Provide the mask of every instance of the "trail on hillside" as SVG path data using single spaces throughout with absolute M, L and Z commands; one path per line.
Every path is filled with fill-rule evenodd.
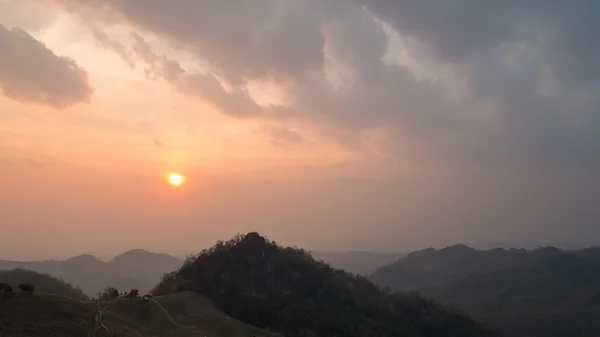
M 170 314 L 162 305 L 161 303 L 153 299 L 147 299 L 151 302 L 157 305 L 161 310 L 164 314 L 167 319 L 175 326 L 179 328 L 187 329 L 195 333 L 205 333 L 197 326 L 193 326 L 187 325 L 189 326 L 183 326 L 177 323 Z

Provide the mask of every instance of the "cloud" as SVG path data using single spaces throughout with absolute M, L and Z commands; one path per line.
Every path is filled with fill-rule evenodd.
M 295 145 L 303 143 L 303 138 L 301 134 L 295 131 L 289 129 L 285 127 L 280 126 L 269 129 L 269 131 L 271 138 L 271 143 L 278 146 Z
M 355 234 L 343 243 L 357 246 L 372 238 L 372 247 L 386 241 L 390 247 L 494 237 L 499 240 L 532 236 L 541 240 L 565 237 L 598 237 L 600 186 L 600 80 L 597 9 L 598 1 L 516 1 L 438 0 L 203 0 L 37 0 L 57 4 L 107 36 L 97 35 L 107 49 L 130 58 L 154 80 L 167 82 L 182 93 L 210 104 L 220 113 L 249 120 L 241 129 L 223 133 L 237 143 L 238 136 L 287 146 L 273 150 L 268 159 L 257 159 L 265 153 L 251 153 L 232 160 L 220 179 L 203 173 L 202 163 L 189 158 L 196 172 L 219 187 L 189 195 L 182 205 L 199 213 L 180 212 L 182 224 L 191 220 L 216 227 L 214 232 L 259 226 L 297 240 L 299 232 L 314 241 L 314 232 L 328 233 L 322 241 L 335 242 L 341 232 Z M 247 135 L 245 125 L 264 125 L 259 134 Z M 283 164 L 267 173 L 252 170 L 275 162 Z M 332 139 L 352 151 L 328 151 Z M 163 222 L 160 206 L 154 217 L 135 221 Z M 281 103 L 263 98 L 276 91 Z M 129 40 L 114 31 L 133 30 Z M 196 207 L 199 200 L 210 200 L 210 207 Z M 237 180 L 231 172 L 239 170 L 245 172 Z M 337 163 L 323 168 L 314 162 Z M 235 200 L 236 212 L 226 212 Z
M 396 30 L 426 44 L 443 62 L 468 62 L 473 57 L 502 45 L 518 41 L 536 44 L 548 53 L 540 62 L 545 62 L 559 78 L 597 81 L 600 77 L 600 68 L 594 65 L 596 59 L 600 58 L 600 46 L 593 41 L 595 33 L 600 27 L 595 15 L 600 9 L 600 3 L 593 1 L 551 2 L 539 0 L 527 1 L 510 0 L 488 4 L 470 0 L 432 0 L 420 1 L 362 0 L 363 5 L 393 25 Z
M 261 112 L 261 108 L 248 95 L 247 91 L 242 88 L 234 88 L 228 92 L 213 73 L 189 72 L 181 67 L 180 63 L 167 57 L 166 55 L 157 55 L 143 37 L 133 31 L 132 36 L 134 41 L 132 47 L 134 54 L 143 62 L 149 66 L 145 70 L 146 75 L 153 79 L 160 78 L 170 82 L 182 92 L 191 96 L 198 96 L 222 113 L 238 117 L 256 116 Z
M 594 150 L 600 143 L 600 69 L 595 60 L 600 58 L 600 48 L 592 34 L 600 28 L 593 17 L 599 5 L 594 2 L 580 1 L 554 3 L 511 0 L 484 6 L 472 0 L 436 0 L 418 1 L 366 0 L 349 1 L 335 0 L 264 0 L 245 3 L 139 0 L 53 0 L 96 24 L 127 24 L 141 34 L 152 35 L 172 47 L 193 54 L 206 68 L 202 71 L 185 69 L 175 59 L 155 55 L 140 36 L 132 48 L 149 63 L 151 72 L 169 81 L 183 92 L 207 100 L 220 112 L 238 117 L 278 120 L 298 119 L 318 124 L 332 137 L 349 146 L 360 147 L 358 139 L 365 131 L 382 130 L 389 136 L 381 147 L 401 160 L 431 167 L 461 167 L 488 169 L 522 169 L 567 170 L 600 168 L 600 152 Z M 258 106 L 246 89 L 248 82 L 267 80 L 279 85 L 288 99 L 286 106 Z
M 0 88 L 6 96 L 23 103 L 35 103 L 44 104 L 59 109 L 67 107 L 73 104 L 88 101 L 92 94 L 92 89 L 88 82 L 87 73 L 72 60 L 66 57 L 57 56 L 41 42 L 35 39 L 26 32 L 17 28 L 9 29 L 0 24 Z
M 120 56 L 130 67 L 134 67 L 134 62 L 130 54 L 125 45 L 121 43 L 110 38 L 101 28 L 97 27 L 92 27 L 91 29 L 93 37 L 105 48 L 114 52 Z

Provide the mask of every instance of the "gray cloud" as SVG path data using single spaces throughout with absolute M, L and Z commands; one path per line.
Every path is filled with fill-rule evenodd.
M 446 1 L 440 0 L 410 1 L 376 0 L 361 0 L 365 5 L 379 16 L 391 23 L 398 31 L 421 41 L 435 51 L 436 56 L 447 62 L 467 62 L 473 56 L 501 45 L 518 41 L 540 44 L 549 53 L 546 61 L 556 74 L 562 79 L 585 78 L 598 81 L 600 74 L 598 67 L 590 67 L 600 55 L 600 46 L 594 42 L 593 37 L 600 27 L 597 21 L 597 14 L 600 10 L 600 5 L 597 1 L 581 0 L 566 2 L 551 2 L 540 0 L 520 1 L 516 0 L 488 3 L 472 0 L 458 0 Z
M 87 80 L 87 73 L 82 69 L 71 59 L 64 57 L 57 56 L 41 42 L 35 39 L 19 28 L 9 29 L 0 24 L 0 88 L 6 96 L 21 102 L 46 104 L 55 108 L 64 108 L 75 103 L 84 102 L 88 100 L 92 94 L 92 90 Z
M 210 73 L 189 72 L 185 71 L 177 61 L 170 59 L 164 55 L 160 56 L 155 53 L 143 37 L 134 32 L 132 34 L 134 41 L 132 48 L 136 56 L 148 65 L 144 72 L 151 78 L 160 78 L 172 83 L 181 91 L 191 96 L 199 96 L 212 105 L 214 108 L 222 113 L 238 117 L 255 117 L 261 113 L 261 109 L 248 95 L 247 91 L 243 88 L 235 87 L 228 92 L 219 81 L 214 74 Z
M 134 67 L 134 62 L 132 58 L 125 45 L 121 43 L 110 38 L 101 28 L 97 27 L 92 27 L 91 30 L 94 37 L 103 47 L 112 51 L 118 54 L 130 67 Z
M 173 60 L 154 56 L 154 67 L 183 91 L 207 99 L 221 112 L 238 117 L 299 118 L 337 126 L 350 133 L 378 128 L 386 129 L 397 145 L 388 149 L 399 156 L 426 162 L 437 161 L 490 166 L 510 162 L 526 165 L 548 165 L 563 160 L 578 161 L 586 165 L 600 163 L 599 157 L 590 151 L 598 141 L 593 135 L 598 131 L 597 117 L 598 67 L 593 61 L 599 49 L 590 35 L 595 23 L 587 13 L 594 13 L 595 2 L 579 1 L 552 4 L 542 1 L 508 1 L 484 6 L 471 0 L 421 1 L 362 0 L 362 4 L 348 1 L 274 1 L 268 0 L 234 5 L 227 3 L 140 1 L 54 0 L 79 13 L 90 13 L 82 9 L 96 9 L 94 19 L 108 22 L 125 20 L 141 31 L 157 35 L 175 47 L 190 51 L 212 67 L 213 73 L 185 73 Z M 434 81 L 416 79 L 412 68 L 390 64 L 384 60 L 390 49 L 389 38 L 377 19 L 387 22 L 402 39 L 400 50 L 436 64 L 450 75 Z M 270 79 L 287 84 L 291 107 L 260 108 L 248 95 L 244 87 L 246 80 Z M 333 87 L 324 72 L 329 57 L 344 71 L 342 87 Z M 150 54 L 138 40 L 135 48 L 139 54 Z M 229 83 L 232 90 L 225 90 L 220 81 Z M 458 98 L 453 96 L 457 87 L 463 88 Z
M 299 144 L 303 142 L 303 138 L 301 134 L 288 128 L 280 126 L 280 127 L 271 128 L 269 131 L 271 138 L 271 143 L 275 145 L 282 146 L 293 144 Z

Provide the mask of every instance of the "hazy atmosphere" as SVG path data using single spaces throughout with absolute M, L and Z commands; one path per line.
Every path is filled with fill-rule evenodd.
M 324 251 L 360 249 L 397 252 L 462 243 L 474 245 L 534 246 L 571 242 L 589 245 L 599 244 L 600 230 L 600 46 L 598 42 L 600 1 L 497 1 L 445 0 L 411 1 L 373 0 L 261 0 L 251 1 L 119 0 L 0 0 L 0 260 L 62 259 L 87 252 L 108 260 L 128 249 L 139 248 L 181 256 L 198 251 L 234 234 L 256 231 L 283 244 Z

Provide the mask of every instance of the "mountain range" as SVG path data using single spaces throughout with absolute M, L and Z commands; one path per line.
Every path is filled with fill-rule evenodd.
M 519 249 L 505 249 L 477 250 L 461 244 L 438 250 L 431 248 L 412 253 L 389 265 L 380 268 L 369 277 L 373 282 L 396 291 L 414 290 L 467 313 L 501 331 L 507 336 L 514 337 L 544 336 L 549 337 L 583 337 L 600 335 L 600 252 L 600 248 L 591 248 L 579 250 L 562 250 L 555 247 L 544 247 L 531 250 Z
M 31 262 L 5 261 L 0 260 L 0 270 L 25 269 L 51 275 L 63 279 L 67 282 L 82 289 L 88 296 L 93 296 L 110 285 L 122 291 L 128 291 L 132 289 L 137 289 L 142 293 L 148 292 L 158 281 L 164 273 L 170 272 L 178 268 L 183 264 L 183 260 L 167 254 L 159 254 L 140 249 L 134 249 L 121 254 L 106 263 L 91 255 L 79 255 L 63 261 L 52 260 Z
M 183 264 L 183 260 L 167 254 L 155 253 L 140 249 L 134 249 L 123 253 L 109 261 L 105 262 L 89 254 L 80 255 L 61 261 L 51 260 L 30 262 L 8 261 L 0 260 L 0 270 L 25 269 L 54 276 L 82 289 L 87 295 L 94 296 L 109 286 L 125 291 L 136 289 L 143 293 L 150 291 L 164 273 L 170 272 L 178 268 Z M 350 272 L 367 276 L 379 267 L 392 262 L 399 258 L 400 254 L 374 252 L 370 251 L 350 251 L 346 252 L 312 252 L 315 259 L 325 261 L 336 268 L 343 269 Z
M 268 337 L 397 337 L 496 337 L 497 333 L 462 314 L 416 293 L 390 293 L 362 276 L 337 269 L 314 259 L 308 251 L 299 248 L 283 247 L 255 233 L 247 233 L 225 242 L 219 241 L 215 245 L 187 258 L 182 266 L 166 273 L 154 288 L 150 298 L 108 292 L 92 300 L 77 298 L 78 290 L 58 279 L 31 271 L 15 270 L 1 273 L 13 284 L 0 284 L 0 335 L 13 336 L 154 336 L 177 337 L 182 336 L 233 337 L 261 336 Z M 148 253 L 128 254 L 128 259 L 141 264 Z M 15 289 L 16 282 L 30 282 L 31 286 L 21 292 Z M 45 294 L 44 291 L 60 291 L 62 294 Z M 89 256 L 78 259 L 90 263 Z

